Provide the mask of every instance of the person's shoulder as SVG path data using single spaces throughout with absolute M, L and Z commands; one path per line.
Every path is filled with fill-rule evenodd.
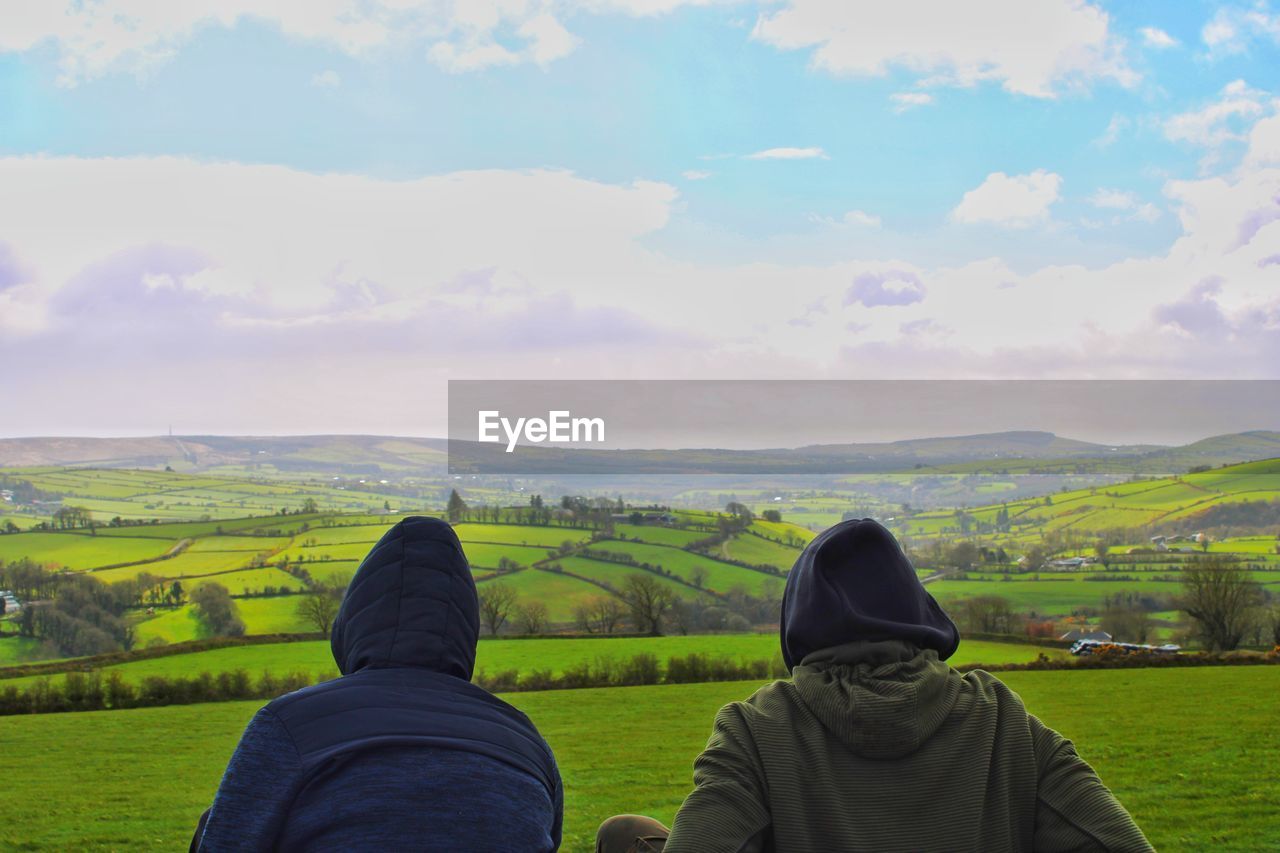
M 1012 711 L 1016 713 L 1026 714 L 1025 706 L 1020 696 L 994 674 L 980 669 L 974 669 L 962 674 L 960 681 L 961 687 L 961 697 L 966 697 L 969 702 L 973 703 L 998 706 L 1005 712 Z
M 749 724 L 754 722 L 781 717 L 790 717 L 802 704 L 797 689 L 791 680 L 777 680 L 762 686 L 745 699 L 729 703 L 721 709 L 720 714 L 733 716 L 741 719 Z

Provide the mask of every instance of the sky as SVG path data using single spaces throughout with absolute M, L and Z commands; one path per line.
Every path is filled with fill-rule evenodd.
M 890 4 L 779 0 L 187 0 L 0 0 L 0 436 L 42 435 L 362 433 L 444 435 L 448 379 L 1280 378 L 1280 7 L 1266 2 L 1086 2 L 1082 0 L 903 0 Z

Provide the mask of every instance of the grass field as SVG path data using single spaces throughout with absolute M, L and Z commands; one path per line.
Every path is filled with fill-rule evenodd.
M 265 598 L 243 598 L 236 601 L 240 616 L 247 626 L 252 626 L 250 633 L 260 634 L 281 633 L 299 633 L 316 630 L 296 613 L 300 598 L 296 596 L 280 596 Z M 160 613 L 154 617 L 137 623 L 136 632 L 138 645 L 144 647 L 158 639 L 166 644 L 202 638 L 205 634 L 190 605 L 183 606 Z
M 593 544 L 592 550 L 621 553 L 631 556 L 639 562 L 662 567 L 688 581 L 692 581 L 699 570 L 704 578 L 702 585 L 706 588 L 724 594 L 738 586 L 744 588 L 751 594 L 758 595 L 768 586 L 781 587 L 783 579 L 760 572 L 725 563 L 700 554 L 662 545 L 637 542 L 624 542 L 611 540 Z
M 668 590 L 677 598 L 688 600 L 697 599 L 710 599 L 705 593 L 671 578 L 619 563 L 578 557 L 568 557 L 556 561 L 565 571 L 607 585 L 616 590 L 622 590 L 629 576 L 639 574 L 652 579 Z
M 546 669 L 558 676 L 571 667 L 601 659 L 623 660 L 639 654 L 653 654 L 663 666 L 668 658 L 696 653 L 742 661 L 770 660 L 779 654 L 779 641 L 775 634 L 708 635 L 566 639 L 484 639 L 478 646 L 477 671 L 493 675 L 513 669 L 523 674 Z M 205 672 L 215 674 L 242 669 L 255 677 L 265 671 L 278 675 L 301 671 L 310 675 L 337 674 L 328 641 L 308 641 L 232 647 L 150 659 L 107 667 L 103 671 L 117 671 L 133 682 L 148 676 L 188 677 Z M 1030 662 L 1040 653 L 1060 660 L 1069 656 L 1064 650 L 1023 644 L 965 640 L 950 661 L 954 665 L 980 663 L 989 665 Z M 0 669 L 0 686 L 25 686 L 39 677 L 4 679 Z
M 1223 667 L 1217 668 L 1005 673 L 1002 677 L 1020 693 L 1033 713 L 1072 739 L 1161 850 L 1261 850 L 1280 844 L 1280 780 L 1271 769 L 1280 761 L 1280 731 L 1275 726 L 1274 696 L 1280 688 L 1280 667 Z M 0 813 L 29 818 L 0 822 L 0 846 L 29 850 L 101 849 L 166 850 L 185 846 L 200 812 L 208 805 L 239 734 L 260 703 L 247 702 L 0 719 L 0 775 L 20 783 L 0 786 Z M 691 785 L 691 762 L 705 742 L 716 709 L 752 693 L 756 683 L 722 683 L 514 694 L 506 698 L 531 716 L 555 751 L 566 786 L 565 851 L 590 851 L 595 828 L 604 817 L 621 812 L 647 813 L 668 822 Z
M 1016 611 L 1032 610 L 1043 615 L 1070 615 L 1074 610 L 1082 608 L 1100 608 L 1107 596 L 1131 592 L 1167 596 L 1175 596 L 1181 593 L 1181 583 L 1144 580 L 1107 582 L 1078 580 L 1004 581 L 943 580 L 930 583 L 926 588 L 944 607 L 965 598 L 980 596 L 1000 596 L 1008 599 Z
M 766 538 L 748 533 L 737 535 L 722 546 L 723 556 L 753 565 L 768 565 L 787 571 L 791 569 L 801 552 L 800 547 L 790 547 Z
M 608 595 L 606 591 L 600 587 L 582 580 L 565 575 L 533 569 L 528 569 L 501 577 L 501 582 L 514 589 L 521 600 L 541 600 L 547 605 L 549 619 L 558 622 L 572 622 L 575 608 L 594 597 Z
M 58 567 L 79 570 L 157 558 L 163 555 L 176 544 L 177 540 L 117 537 L 102 537 L 78 533 L 27 532 L 0 536 L 0 561 L 14 561 L 24 558 L 30 558 L 42 564 L 51 564 Z
M 40 652 L 42 645 L 40 641 L 32 638 L 12 636 L 0 638 L 0 667 L 26 662 L 37 658 L 46 659 Z

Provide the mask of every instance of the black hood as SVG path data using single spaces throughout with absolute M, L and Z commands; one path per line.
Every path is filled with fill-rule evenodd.
M 340 671 L 345 675 L 369 667 L 420 667 L 469 680 L 473 673 L 479 629 L 479 611 L 476 587 L 460 543 L 451 526 L 438 518 L 408 517 L 393 526 L 365 557 L 351 582 L 332 627 L 331 648 Z
M 783 657 L 788 668 L 793 668 L 812 652 L 859 641 L 903 640 L 925 649 L 934 649 L 943 661 L 956 651 L 960 638 L 954 623 L 922 585 L 905 553 L 889 531 L 872 519 L 854 519 L 837 524 L 820 534 L 806 547 L 788 576 L 782 604 L 780 631 Z

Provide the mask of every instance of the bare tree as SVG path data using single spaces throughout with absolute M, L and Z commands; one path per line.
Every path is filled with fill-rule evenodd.
M 983 595 L 965 599 L 960 602 L 960 618 L 969 631 L 997 634 L 1015 634 L 1020 626 L 1008 599 L 995 595 Z
M 341 578 L 335 578 L 327 583 L 314 584 L 304 595 L 298 605 L 298 615 L 327 638 L 333 627 L 334 617 L 338 615 L 338 608 L 342 606 L 342 599 L 347 593 L 347 581 Z
M 514 588 L 500 581 L 491 581 L 481 585 L 478 591 L 480 611 L 482 620 L 489 630 L 491 635 L 497 635 L 512 613 L 517 603 L 518 593 Z
M 688 635 L 695 626 L 699 614 L 693 605 L 688 602 L 678 599 L 673 602 L 668 614 L 668 620 L 681 635 Z
M 581 631 L 587 633 L 596 633 L 596 627 L 592 618 L 590 605 L 586 603 L 578 604 L 574 609 L 574 620 L 575 626 Z
M 1219 557 L 1193 563 L 1182 572 L 1183 594 L 1181 608 L 1195 622 L 1195 631 L 1206 648 L 1223 651 L 1236 649 L 1247 632 L 1252 611 L 1262 600 L 1261 586 L 1251 579 L 1247 571 Z
M 626 612 L 623 604 L 614 596 L 596 596 L 586 601 L 575 609 L 575 620 L 579 628 L 588 633 L 613 634 Z
M 622 600 L 630 611 L 638 631 L 654 636 L 660 635 L 664 616 L 675 601 L 675 594 L 652 576 L 637 573 L 627 576 L 620 594 Z
M 1272 603 L 1268 608 L 1264 609 L 1261 615 L 1261 620 L 1267 633 L 1266 635 L 1275 646 L 1280 647 L 1280 603 Z
M 1123 642 L 1146 643 L 1151 635 L 1152 626 L 1149 613 L 1140 607 L 1132 606 L 1130 607 L 1109 607 L 1104 611 L 1100 623 L 1102 630 L 1112 635 L 1115 639 Z
M 698 589 L 702 589 L 707 579 L 707 571 L 705 567 L 700 565 L 695 565 L 691 570 L 688 577 L 689 582 Z
M 530 635 L 544 633 L 549 622 L 547 605 L 542 601 L 534 600 L 517 607 L 515 613 L 516 621 L 521 633 Z

